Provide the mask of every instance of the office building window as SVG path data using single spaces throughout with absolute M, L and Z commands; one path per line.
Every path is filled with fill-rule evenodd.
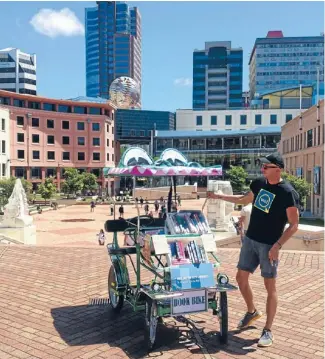
M 17 142 L 19 142 L 24 143 L 24 133 L 17 133 Z
M 55 160 L 55 152 L 53 151 L 48 151 L 47 154 L 47 159 L 50 160 Z
M 107 123 L 106 128 L 107 133 L 109 133 L 109 125 Z
M 13 102 L 13 106 L 15 107 L 19 107 L 24 108 L 25 106 L 25 102 L 24 100 L 14 99 Z
M 43 103 L 43 110 L 48 111 L 56 111 L 56 107 L 55 104 L 45 103 Z
M 54 120 L 52 119 L 47 119 L 47 128 L 52 129 L 54 129 Z
M 100 123 L 92 123 L 92 131 L 100 131 Z
M 232 123 L 232 115 L 226 115 L 225 118 L 225 125 L 231 125 Z
M 4 162 L 2 165 L 2 176 L 6 176 L 6 165 Z
M 202 126 L 202 116 L 196 116 L 196 125 L 198 126 Z
M 53 135 L 48 135 L 47 138 L 47 144 L 53 144 L 54 146 L 55 142 L 55 139 Z
M 217 116 L 211 116 L 211 125 L 217 125 Z
M 78 152 L 78 161 L 84 161 L 85 159 L 85 153 L 83 152 Z
M 114 134 L 114 127 L 112 125 L 112 134 Z
M 24 155 L 25 151 L 23 150 L 17 150 L 17 158 L 20 159 L 24 159 Z
M 301 135 L 300 133 L 300 139 L 299 143 L 300 145 L 299 149 L 301 150 L 303 145 L 302 133 Z
M 140 130 L 140 137 L 144 137 L 145 135 L 145 131 L 144 130 Z
M 83 122 L 77 122 L 77 130 L 80 131 L 84 131 L 85 129 L 85 123 Z
M 109 139 L 107 139 L 107 147 L 109 147 Z
M 93 138 L 93 146 L 100 146 L 100 138 Z
M 4 118 L 2 118 L 1 125 L 1 130 L 4 131 L 5 131 L 6 127 L 5 129 L 6 125 L 5 127 L 6 122 Z
M 70 143 L 70 137 L 68 136 L 63 136 L 62 139 L 62 144 L 65 145 L 69 145 Z
M 32 134 L 32 143 L 37 144 L 40 142 L 40 138 L 38 134 Z
M 258 114 L 256 114 L 255 117 L 255 125 L 261 125 L 262 123 L 262 115 Z
M 94 108 L 90 107 L 89 110 L 89 114 L 94 115 L 101 115 L 101 108 Z
M 67 130 L 69 130 L 69 121 L 62 121 L 62 129 Z
M 39 160 L 40 158 L 40 151 L 33 151 L 32 154 L 34 160 Z
M 70 159 L 70 152 L 63 152 L 62 155 L 62 160 L 67 161 L 71 160 Z
M 5 140 L 2 140 L 1 149 L 2 154 L 5 154 L 6 152 L 6 144 Z
M 286 114 L 286 123 L 290 121 L 291 119 L 292 121 L 292 114 Z
M 240 125 L 247 125 L 247 115 L 240 115 Z
M 322 127 L 318 126 L 318 145 L 320 145 L 321 137 L 321 128 Z
M 85 137 L 78 137 L 78 145 L 80 146 L 84 146 L 85 144 Z
M 39 118 L 32 118 L 32 127 L 39 127 Z
M 62 112 L 69 113 L 73 112 L 71 110 L 71 106 L 63 105 L 59 105 L 58 108 L 58 112 Z
M 33 109 L 35 109 L 40 110 L 41 108 L 41 107 L 39 102 L 34 102 L 28 101 L 28 108 Z
M 100 161 L 100 153 L 96 152 L 94 152 L 93 155 L 93 161 Z
M 271 114 L 270 117 L 270 124 L 274 125 L 277 124 L 277 115 L 275 114 Z
M 17 126 L 24 126 L 24 117 L 22 116 L 17 116 Z
M 86 107 L 78 106 L 74 106 L 74 108 L 73 112 L 79 114 L 87 114 L 87 109 Z
M 107 153 L 107 161 L 110 161 L 110 155 L 111 154 Z
M 312 147 L 313 145 L 313 130 L 311 129 L 312 130 L 308 130 L 307 133 L 307 147 Z

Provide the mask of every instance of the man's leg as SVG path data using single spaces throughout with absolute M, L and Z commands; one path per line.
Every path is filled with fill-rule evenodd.
M 267 291 L 267 301 L 266 305 L 267 321 L 266 319 L 265 329 L 270 330 L 272 330 L 271 329 L 276 312 L 277 308 L 277 300 L 278 302 L 276 287 L 276 279 L 274 278 L 264 278 L 264 281 L 265 287 Z
M 250 272 L 238 269 L 236 277 L 236 280 L 238 284 L 241 293 L 244 299 L 247 306 L 247 311 L 252 314 L 255 310 L 255 306 L 253 302 L 253 293 L 249 283 L 249 278 Z
M 262 314 L 256 310 L 253 300 L 253 294 L 251 288 L 249 284 L 249 274 L 253 274 L 259 264 L 259 259 L 257 254 L 254 249 L 254 245 L 253 241 L 249 238 L 245 236 L 243 239 L 243 241 L 240 253 L 239 260 L 237 267 L 238 270 L 236 278 L 239 288 L 247 306 L 247 311 L 243 318 L 239 321 L 238 328 L 243 329 L 249 327 L 252 323 L 254 321 L 260 318 Z

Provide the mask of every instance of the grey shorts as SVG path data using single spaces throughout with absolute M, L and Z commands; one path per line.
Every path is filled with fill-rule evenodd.
M 271 264 L 268 255 L 272 245 L 262 243 L 252 240 L 246 236 L 244 236 L 241 249 L 239 260 L 237 267 L 238 269 L 252 273 L 257 269 L 258 265 L 260 265 L 262 277 L 267 278 L 277 278 L 277 272 L 278 262 Z

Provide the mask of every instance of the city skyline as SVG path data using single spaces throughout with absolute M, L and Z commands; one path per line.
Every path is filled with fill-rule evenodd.
M 143 109 L 173 111 L 179 108 L 192 108 L 192 55 L 194 50 L 202 47 L 202 43 L 209 41 L 231 41 L 234 47 L 242 47 L 244 52 L 244 83 L 243 90 L 248 90 L 248 61 L 256 38 L 265 37 L 269 30 L 282 30 L 285 36 L 319 36 L 323 28 L 324 22 L 323 15 L 324 4 L 313 2 L 285 2 L 281 3 L 261 2 L 232 2 L 228 3 L 222 2 L 201 3 L 195 2 L 184 3 L 180 2 L 169 3 L 165 2 L 133 2 L 128 2 L 131 7 L 138 6 L 141 13 L 143 27 L 142 36 L 143 40 L 142 59 L 142 99 Z M 5 14 L 0 25 L 0 32 L 6 33 L 8 28 L 12 28 L 7 36 L 0 39 L 0 48 L 16 47 L 27 53 L 36 53 L 38 60 L 38 93 L 43 96 L 58 98 L 69 98 L 85 95 L 86 91 L 85 80 L 86 67 L 85 62 L 84 19 L 85 8 L 96 6 L 96 2 L 49 2 L 27 3 L 16 3 L 2 2 L 0 6 L 1 13 Z M 46 25 L 53 14 L 66 20 L 57 28 Z M 290 11 L 294 16 L 285 15 Z M 237 26 L 232 26 L 234 18 Z M 303 22 L 306 26 L 296 26 Z M 217 13 L 223 13 L 218 19 Z M 245 14 L 242 18 L 236 14 Z

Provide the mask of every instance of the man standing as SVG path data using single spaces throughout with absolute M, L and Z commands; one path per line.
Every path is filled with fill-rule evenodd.
M 283 159 L 279 154 L 275 153 L 260 159 L 262 163 L 262 172 L 264 176 L 253 181 L 250 186 L 251 191 L 245 195 L 228 195 L 208 193 L 208 198 L 221 199 L 233 203 L 244 204 L 253 203 L 252 211 L 249 226 L 244 238 L 237 267 L 238 271 L 236 277 L 241 293 L 247 305 L 247 311 L 238 325 L 238 329 L 246 328 L 263 315 L 255 308 L 252 291 L 248 281 L 249 277 L 256 269 L 259 264 L 267 293 L 266 312 L 267 316 L 265 325 L 257 345 L 264 347 L 272 345 L 274 337 L 271 331 L 272 324 L 276 313 L 277 305 L 276 278 L 280 249 L 298 229 L 299 219 L 298 207 L 299 203 L 299 196 L 290 184 L 281 179 L 281 171 L 284 167 Z M 284 230 L 287 221 L 290 225 Z

